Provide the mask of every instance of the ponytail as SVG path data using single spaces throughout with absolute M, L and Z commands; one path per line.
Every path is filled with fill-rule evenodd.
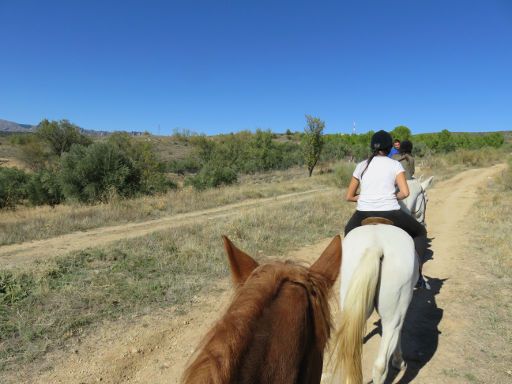
M 360 178 L 361 176 L 361 181 L 364 174 L 368 168 L 370 163 L 373 159 L 374 157 L 378 155 L 379 151 L 377 148 L 376 150 L 374 150 L 372 154 L 371 154 L 367 160 L 366 166 L 362 172 Z

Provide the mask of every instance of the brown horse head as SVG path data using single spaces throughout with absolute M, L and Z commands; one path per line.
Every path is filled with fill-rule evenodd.
M 272 383 L 276 384 L 299 383 L 320 383 L 324 348 L 330 335 L 331 321 L 328 299 L 328 294 L 339 273 L 341 261 L 341 238 L 336 236 L 315 263 L 309 268 L 289 262 L 273 262 L 261 265 L 244 252 L 240 250 L 225 236 L 224 243 L 230 264 L 233 282 L 237 288 L 235 296 L 226 313 L 209 332 L 200 345 L 182 379 L 182 383 L 191 384 Z

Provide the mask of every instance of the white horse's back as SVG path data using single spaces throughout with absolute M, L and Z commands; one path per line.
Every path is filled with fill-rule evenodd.
M 389 225 L 378 224 L 359 227 L 349 232 L 343 242 L 343 261 L 341 269 L 341 278 L 340 295 L 342 314 L 342 324 L 337 336 L 341 353 L 341 364 L 346 372 L 346 383 L 357 383 L 362 380 L 360 362 L 352 357 L 360 354 L 360 345 L 362 341 L 358 335 L 372 311 L 375 303 L 382 321 L 382 338 L 378 356 L 373 369 L 373 380 L 375 384 L 383 383 L 387 374 L 387 365 L 392 355 L 394 365 L 400 367 L 403 363 L 400 346 L 400 334 L 407 309 L 412 298 L 414 286 L 418 278 L 418 263 L 412 238 L 402 229 Z M 359 303 L 365 302 L 366 309 L 361 309 Z M 360 312 L 360 317 L 355 316 L 353 312 Z

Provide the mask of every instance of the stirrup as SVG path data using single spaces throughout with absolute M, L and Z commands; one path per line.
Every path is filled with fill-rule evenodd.
M 415 288 L 420 289 L 424 289 L 429 291 L 431 290 L 431 286 L 430 285 L 425 279 L 423 275 L 420 275 L 420 276 L 417 283 L 416 284 Z

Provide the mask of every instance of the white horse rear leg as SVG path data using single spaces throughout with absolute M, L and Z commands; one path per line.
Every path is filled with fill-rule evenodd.
M 396 349 L 395 350 L 392 357 L 392 365 L 395 369 L 400 370 L 404 369 L 406 365 L 404 360 L 403 358 L 401 346 L 401 332 L 400 330 Z
M 391 323 L 385 324 L 383 320 L 382 331 L 382 337 L 377 358 L 374 364 L 373 371 L 373 384 L 383 384 L 387 376 L 388 370 L 388 363 L 399 347 L 400 335 L 404 319 L 404 316 L 400 316 L 398 319 L 394 319 Z M 401 351 L 399 350 L 399 353 L 401 357 Z

